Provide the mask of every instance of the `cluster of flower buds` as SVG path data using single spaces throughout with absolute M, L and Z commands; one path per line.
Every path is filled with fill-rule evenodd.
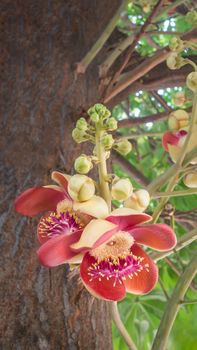
M 167 66 L 172 70 L 175 70 L 180 68 L 186 64 L 187 64 L 187 61 L 180 56 L 177 52 L 174 52 L 170 53 L 166 61 Z
M 168 125 L 170 130 L 179 130 L 183 128 L 188 126 L 189 124 L 189 114 L 184 110 L 181 109 L 174 111 L 170 113 L 168 120 Z
M 88 110 L 88 115 L 89 115 L 92 122 L 97 123 L 98 123 L 101 118 L 103 120 L 109 118 L 111 116 L 111 112 L 107 109 L 107 107 L 102 104 L 98 103 L 96 104 Z

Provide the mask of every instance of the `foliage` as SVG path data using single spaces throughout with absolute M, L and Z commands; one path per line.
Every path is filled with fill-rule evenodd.
M 159 261 L 161 283 L 159 283 L 154 291 L 148 295 L 142 296 L 127 295 L 126 299 L 119 303 L 119 309 L 127 329 L 131 335 L 139 350 L 149 350 L 151 346 L 164 310 L 167 303 L 166 294 L 170 296 L 177 281 L 177 275 L 165 261 Z M 162 147 L 161 142 L 161 137 L 156 136 L 151 138 L 144 136 L 132 141 L 133 147 L 133 151 L 124 158 L 130 163 L 150 181 L 154 179 L 167 170 L 173 164 Z M 150 56 L 156 50 L 154 46 L 160 48 L 168 46 L 170 40 L 173 36 L 173 32 L 185 33 L 191 29 L 191 25 L 186 20 L 185 16 L 179 13 L 173 13 L 173 16 L 165 15 L 155 24 L 150 29 L 153 33 L 151 37 L 153 45 L 144 38 L 140 40 L 137 47 L 137 51 L 140 56 Z M 197 340 L 196 325 L 197 306 L 195 305 L 183 305 L 180 310 L 169 339 L 169 349 L 174 350 L 192 350 L 196 349 Z M 113 109 L 113 115 L 118 121 L 130 118 L 140 118 L 162 112 L 166 109 L 159 103 L 155 97 L 145 91 L 138 91 L 137 93 L 128 95 L 127 100 L 123 101 Z M 171 223 L 175 228 L 177 236 L 180 237 L 190 228 L 194 225 L 194 211 L 196 208 L 197 195 L 191 195 L 189 196 L 171 198 L 169 202 L 176 213 L 180 213 L 179 217 L 175 215 L 175 223 L 166 216 L 160 217 L 160 222 Z M 134 27 L 143 25 L 148 15 L 144 13 L 138 3 L 128 4 L 127 14 L 124 14 L 118 24 L 119 30 L 127 35 L 130 35 Z M 179 86 L 172 88 L 160 89 L 157 92 L 171 109 L 179 109 L 175 102 L 174 97 L 177 92 L 183 92 L 186 96 L 186 101 L 180 108 L 187 108 L 191 106 L 191 94 L 187 88 L 183 86 Z M 168 129 L 167 120 L 162 120 L 155 123 L 148 123 L 118 130 L 120 135 L 128 135 L 132 132 L 142 134 L 145 132 L 162 132 Z M 177 268 L 181 272 L 188 263 L 197 246 L 194 242 L 186 248 L 170 257 L 171 261 Z M 115 327 L 113 328 L 114 350 L 126 350 L 127 347 Z M 123 169 L 118 164 L 114 164 L 114 170 L 119 177 L 123 177 L 127 175 Z M 187 293 L 186 299 L 195 299 L 195 292 L 190 288 Z M 154 211 L 157 201 L 153 200 L 148 208 L 150 213 Z M 130 178 L 134 187 L 137 188 L 142 187 L 132 176 Z M 176 186 L 176 190 L 182 190 L 186 189 L 185 184 L 181 182 Z M 185 51 L 184 55 L 193 54 L 196 52 L 191 51 Z M 189 214 L 184 222 L 183 216 L 185 218 L 188 211 L 191 215 L 191 220 Z

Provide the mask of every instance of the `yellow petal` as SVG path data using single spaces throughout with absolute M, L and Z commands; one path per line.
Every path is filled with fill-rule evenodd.
M 76 249 L 80 249 L 84 247 L 91 248 L 94 244 L 104 233 L 117 227 L 117 225 L 113 224 L 112 223 L 105 220 L 99 219 L 94 219 L 90 221 L 90 222 L 85 228 L 80 238 L 80 240 L 72 245 L 71 244 L 71 248 Z
M 42 187 L 53 189 L 58 191 L 63 192 L 63 189 L 58 186 L 54 185 L 47 185 Z
M 118 208 L 114 210 L 110 213 L 110 216 L 123 216 L 135 214 L 141 213 L 140 214 L 142 213 L 137 210 L 132 209 L 128 208 L 124 208 L 126 207 L 122 208 Z
M 74 211 L 75 211 L 79 210 L 80 212 L 93 216 L 97 218 L 104 218 L 109 215 L 107 214 L 109 213 L 107 204 L 104 200 L 104 199 L 98 196 L 93 196 L 90 200 L 83 202 L 75 202 L 73 203 L 73 207 Z
M 168 144 L 168 148 L 170 156 L 173 162 L 176 163 L 176 162 L 180 155 L 181 150 L 182 149 L 178 147 L 170 144 Z

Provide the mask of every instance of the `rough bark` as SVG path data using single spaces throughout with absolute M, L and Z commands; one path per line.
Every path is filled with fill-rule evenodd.
M 75 76 L 75 63 L 81 59 L 102 32 L 114 12 L 120 4 L 119 0 L 112 1 L 48 0 L 36 1 L 32 0 L 20 1 L 2 0 L 1 5 L 1 13 L 2 27 L 1 40 L 3 44 L 3 51 L 1 57 L 1 67 L 3 75 L 2 96 L 1 179 L 1 208 L 0 225 L 2 233 L 1 238 L 1 333 L 0 348 L 4 350 L 17 349 L 39 349 L 43 350 L 74 349 L 112 349 L 111 340 L 110 319 L 107 303 L 96 300 L 86 292 L 80 282 L 77 271 L 69 273 L 68 267 L 60 267 L 50 270 L 40 267 L 36 257 L 37 241 L 35 232 L 38 219 L 28 219 L 15 213 L 13 209 L 13 201 L 17 194 L 24 189 L 37 184 L 49 183 L 51 169 L 57 169 L 72 172 L 73 159 L 82 149 L 71 140 L 71 131 L 77 118 L 90 105 L 98 100 L 98 71 L 99 55 L 88 69 L 86 75 Z

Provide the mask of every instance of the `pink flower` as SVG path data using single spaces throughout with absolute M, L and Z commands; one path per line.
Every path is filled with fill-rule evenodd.
M 49 267 L 56 266 L 66 262 L 81 262 L 80 270 L 82 281 L 90 293 L 99 298 L 107 300 L 122 300 L 127 292 L 138 294 L 145 294 L 151 291 L 154 287 L 158 278 L 158 271 L 156 266 L 152 259 L 142 250 L 141 245 L 145 245 L 154 249 L 163 251 L 171 249 L 176 245 L 176 237 L 172 229 L 164 224 L 157 224 L 140 226 L 140 224 L 150 220 L 150 216 L 144 213 L 139 213 L 131 209 L 125 208 L 115 209 L 106 219 L 93 219 L 83 228 L 82 232 L 78 231 L 76 235 L 78 239 L 73 242 L 72 235 L 65 235 L 63 239 L 61 235 L 49 240 L 38 249 L 38 257 L 42 265 Z M 54 249 L 53 240 L 56 240 L 56 249 Z
M 162 143 L 164 148 L 169 154 L 173 162 L 176 162 L 180 155 L 182 151 L 182 148 L 186 139 L 188 132 L 187 133 L 187 128 L 183 129 L 178 131 L 179 132 L 174 132 L 168 131 L 163 134 Z M 187 150 L 189 152 L 194 148 L 197 146 L 197 137 L 196 139 L 197 126 L 196 126 L 191 134 Z M 191 164 L 196 164 L 197 162 L 197 158 L 194 158 L 191 162 Z
M 74 262 L 78 262 L 78 256 L 70 250 L 65 250 L 68 244 L 70 245 L 78 241 L 86 224 L 94 217 L 95 218 L 105 217 L 108 213 L 108 208 L 106 202 L 101 197 L 93 195 L 89 200 L 82 202 L 77 202 L 72 200 L 68 193 L 68 184 L 69 176 L 58 172 L 52 172 L 52 179 L 60 185 L 53 185 L 30 188 L 17 197 L 14 204 L 16 211 L 23 215 L 30 216 L 34 216 L 41 213 L 46 212 L 44 216 L 40 220 L 37 231 L 39 240 L 42 245 L 43 250 L 51 249 L 56 253 L 56 257 L 53 261 L 53 265 L 59 265 L 65 260 L 74 258 Z

